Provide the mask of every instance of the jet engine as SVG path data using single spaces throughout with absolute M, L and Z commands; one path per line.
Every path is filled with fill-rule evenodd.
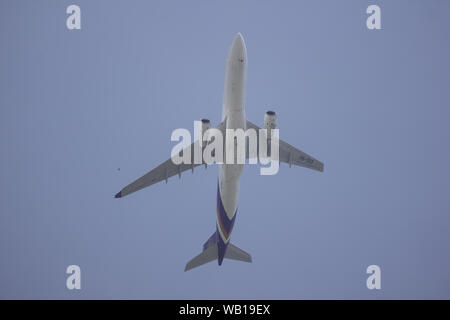
M 208 119 L 201 119 L 202 128 L 201 133 L 203 138 L 204 137 L 204 133 L 209 129 L 210 129 L 211 125 L 210 120 Z M 206 144 L 206 141 L 203 141 L 203 146 L 207 145 Z M 207 138 L 206 136 L 205 138 Z
M 268 111 L 265 113 L 264 120 L 264 128 L 269 130 L 271 129 L 275 129 L 276 125 L 276 113 L 273 111 Z
M 271 133 L 271 129 L 275 129 L 276 127 L 276 113 L 273 111 L 268 111 L 265 113 L 264 120 L 264 128 L 267 129 L 268 138 L 270 139 Z

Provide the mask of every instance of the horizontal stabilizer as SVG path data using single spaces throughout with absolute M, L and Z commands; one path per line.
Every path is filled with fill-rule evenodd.
M 228 259 L 252 263 L 252 259 L 251 255 L 236 246 L 232 245 L 234 244 L 229 243 L 224 257 Z
M 218 259 L 218 247 L 217 243 L 211 244 L 212 236 L 205 244 L 206 249 L 186 264 L 185 271 L 189 270 L 207 263 L 212 261 Z M 239 248 L 230 243 L 226 246 L 226 250 L 224 258 L 228 259 L 241 261 L 246 262 L 252 262 L 251 255 Z
M 215 244 L 209 247 L 186 264 L 185 271 L 187 271 L 194 268 L 212 261 L 217 259 L 218 257 L 218 246 L 216 242 Z

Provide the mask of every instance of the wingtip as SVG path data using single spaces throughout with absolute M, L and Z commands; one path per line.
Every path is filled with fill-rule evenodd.
M 115 196 L 115 198 L 121 198 L 122 196 L 121 190 L 120 192 L 118 192 Z

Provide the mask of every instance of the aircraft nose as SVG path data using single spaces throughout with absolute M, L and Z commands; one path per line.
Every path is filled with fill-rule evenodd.
M 241 33 L 237 33 L 237 34 L 234 39 L 235 44 L 236 43 L 239 43 L 241 45 L 245 44 L 244 43 L 243 37 Z
M 230 58 L 234 60 L 238 60 L 241 62 L 245 62 L 246 60 L 246 48 L 245 43 L 243 37 L 241 33 L 238 33 L 235 37 L 232 44 L 230 52 Z

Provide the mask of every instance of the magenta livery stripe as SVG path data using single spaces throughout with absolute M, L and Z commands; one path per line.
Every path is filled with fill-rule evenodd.
M 220 228 L 220 230 L 227 240 L 230 236 L 234 223 L 237 211 L 231 220 L 228 217 L 225 211 L 221 198 L 219 186 L 218 184 L 217 201 L 217 217 L 218 225 Z

